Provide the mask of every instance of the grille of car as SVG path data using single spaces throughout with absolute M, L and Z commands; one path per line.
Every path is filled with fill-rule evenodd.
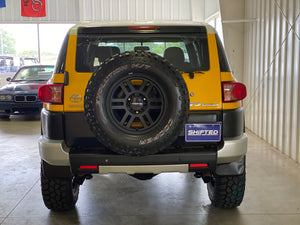
M 26 95 L 28 96 L 22 95 L 18 95 L 14 97 L 16 103 L 17 102 L 35 102 L 37 99 L 38 98 L 34 95 Z

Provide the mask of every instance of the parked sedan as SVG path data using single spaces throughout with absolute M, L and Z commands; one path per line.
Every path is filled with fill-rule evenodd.
M 41 85 L 45 84 L 52 74 L 54 69 L 54 65 L 32 65 L 30 66 L 25 66 L 20 68 L 14 76 L 13 78 L 7 78 L 8 84 L 0 88 L 0 118 L 9 118 L 10 115 L 39 114 L 43 104 L 38 99 L 38 89 Z

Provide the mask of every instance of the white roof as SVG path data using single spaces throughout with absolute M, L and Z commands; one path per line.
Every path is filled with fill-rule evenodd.
M 71 34 L 77 34 L 77 31 L 79 27 L 108 27 L 127 26 L 205 26 L 207 30 L 207 33 L 216 33 L 215 29 L 213 27 L 206 23 L 201 22 L 185 21 L 104 21 L 100 22 L 89 22 L 78 24 L 71 28 L 70 33 Z

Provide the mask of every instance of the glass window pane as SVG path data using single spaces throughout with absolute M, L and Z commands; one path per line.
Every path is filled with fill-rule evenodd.
M 173 34 L 131 34 L 126 33 L 115 35 L 101 34 L 78 34 L 76 61 L 76 68 L 78 72 L 92 72 L 102 63 L 108 58 L 112 57 L 114 55 L 127 51 L 140 50 L 152 52 L 166 58 L 177 68 L 181 71 L 189 72 L 198 71 L 204 71 L 209 70 L 209 66 L 208 47 L 206 34 L 202 33 L 194 33 L 196 34 L 187 33 L 183 35 Z

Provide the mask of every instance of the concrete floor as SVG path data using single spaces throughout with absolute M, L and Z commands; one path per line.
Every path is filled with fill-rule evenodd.
M 283 225 L 300 225 L 300 165 L 294 162 L 278 152 L 256 136 L 249 132 L 249 145 L 247 159 L 247 183 L 245 197 L 241 206 L 233 210 L 222 210 L 211 207 L 207 193 L 206 186 L 201 179 L 195 179 L 192 174 L 161 174 L 148 181 L 140 181 L 125 175 L 110 175 L 96 176 L 91 180 L 86 182 L 81 186 L 79 198 L 75 209 L 68 212 L 59 213 L 48 210 L 43 204 L 40 188 L 39 167 L 40 160 L 38 153 L 37 141 L 40 133 L 40 122 L 38 117 L 16 116 L 7 121 L 0 120 L 0 224 L 6 225 L 25 224 L 31 225 L 56 224 L 66 225 L 71 224 L 94 224 L 115 225 L 122 224 L 127 225 L 144 224 L 155 225 L 159 224 L 166 225 L 170 224 L 187 225 L 191 224 L 236 225 Z

